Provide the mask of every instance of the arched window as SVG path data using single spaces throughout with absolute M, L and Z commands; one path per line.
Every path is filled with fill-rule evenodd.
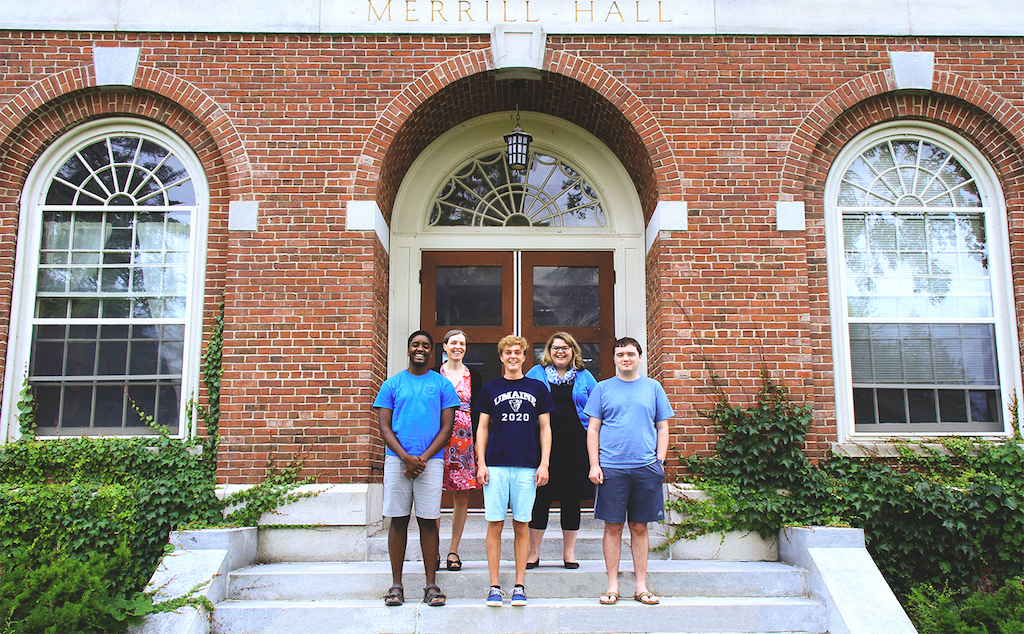
M 178 435 L 186 434 L 185 405 L 194 392 L 203 282 L 202 247 L 205 243 L 205 179 L 197 159 L 178 138 L 130 120 L 86 126 L 69 134 L 46 153 L 33 170 L 24 208 L 28 227 L 19 240 L 20 305 L 15 326 L 23 343 L 14 353 L 16 377 L 26 377 L 37 398 L 36 425 L 39 436 L 152 434 L 141 421 L 135 407 Z
M 505 152 L 501 151 L 470 161 L 447 180 L 436 198 L 430 217 L 430 226 L 523 226 L 546 227 L 605 227 L 604 212 L 598 195 L 578 171 L 558 158 L 531 152 L 527 168 L 521 171 L 510 170 Z
M 851 416 L 853 434 L 948 433 L 986 434 L 1005 432 L 1005 399 L 1016 384 L 1013 374 L 1012 305 L 1006 290 L 1006 233 L 999 193 L 985 161 L 964 144 L 934 129 L 889 126 L 869 133 L 854 141 L 837 159 L 829 189 L 831 201 L 833 274 L 838 273 L 838 302 L 833 301 L 838 378 L 842 378 L 840 415 Z

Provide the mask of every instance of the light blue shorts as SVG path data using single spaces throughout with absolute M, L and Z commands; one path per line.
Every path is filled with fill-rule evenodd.
M 536 468 L 524 467 L 488 467 L 488 484 L 483 486 L 485 518 L 488 522 L 504 521 L 507 510 L 511 507 L 514 521 L 529 522 L 532 517 L 532 511 L 536 495 Z

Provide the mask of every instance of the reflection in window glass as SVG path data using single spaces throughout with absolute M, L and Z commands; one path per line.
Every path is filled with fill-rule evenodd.
M 573 326 L 582 327 L 599 327 L 599 273 L 597 267 L 547 266 L 535 266 L 533 270 L 533 299 L 534 325 L 541 327 Z
M 504 151 L 476 159 L 463 166 L 444 184 L 436 197 L 429 221 L 430 226 L 495 226 L 576 227 L 605 227 L 605 218 L 602 204 L 597 193 L 578 171 L 557 158 L 532 152 L 526 170 L 518 171 L 509 169 Z
M 42 227 L 29 377 L 40 405 L 36 418 L 40 434 L 81 433 L 148 433 L 131 403 L 176 434 L 179 427 L 192 224 L 196 196 L 192 180 L 182 160 L 156 142 L 133 134 L 111 135 L 69 153 L 50 181 L 42 213 Z
M 842 217 L 846 303 L 855 425 L 859 432 L 944 431 L 1003 431 L 993 299 L 985 216 L 978 185 L 970 172 L 952 151 L 920 138 L 892 138 L 865 150 L 854 160 L 843 177 L 837 199 Z
M 500 326 L 502 322 L 502 268 L 498 266 L 472 266 L 450 267 L 438 266 L 437 271 L 436 296 L 436 323 L 438 327 L 449 326 L 467 327 L 486 326 Z

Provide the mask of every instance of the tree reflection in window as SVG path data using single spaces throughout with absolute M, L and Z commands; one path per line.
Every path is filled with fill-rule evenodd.
M 131 402 L 176 434 L 181 420 L 181 395 L 192 229 L 196 195 L 192 179 L 181 159 L 162 145 L 143 136 L 120 133 L 104 137 L 72 151 L 50 179 L 41 212 L 42 223 L 29 376 L 39 404 L 36 417 L 40 434 L 149 434 L 132 408 Z
M 921 137 L 894 137 L 869 147 L 852 162 L 843 176 L 836 201 L 842 216 L 846 305 L 856 432 L 947 431 L 989 432 L 1002 430 L 993 293 L 989 264 L 985 209 L 977 182 L 969 169 L 949 150 Z
M 560 159 L 542 154 L 532 153 L 526 170 L 516 171 L 508 169 L 505 153 L 501 152 L 475 159 L 462 167 L 445 183 L 435 200 L 429 222 L 430 226 L 527 226 L 550 227 L 605 227 L 605 216 L 599 196 L 578 171 Z

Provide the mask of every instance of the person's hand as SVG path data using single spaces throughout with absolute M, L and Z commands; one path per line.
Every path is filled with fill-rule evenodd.
M 547 466 L 539 466 L 536 472 L 535 477 L 535 482 L 537 486 L 542 486 L 546 485 L 549 479 L 549 474 Z
M 487 485 L 489 482 L 489 478 L 488 469 L 486 465 L 480 463 L 477 470 L 477 478 L 478 482 L 482 485 Z
M 404 474 L 411 479 L 416 478 L 426 468 L 426 462 L 422 456 L 410 456 L 402 459 L 405 466 Z
M 599 465 L 595 465 L 590 468 L 589 479 L 590 481 L 596 484 L 603 484 L 603 472 Z

